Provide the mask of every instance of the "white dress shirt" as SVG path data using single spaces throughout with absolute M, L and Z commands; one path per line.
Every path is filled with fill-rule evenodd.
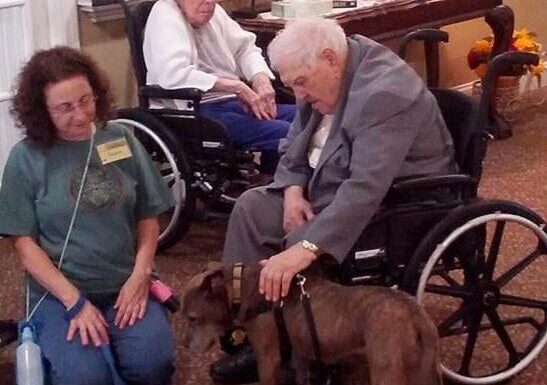
M 333 119 L 333 115 L 324 115 L 322 119 L 311 138 L 308 149 L 308 154 L 309 164 L 311 168 L 315 169 L 319 160 L 319 159 L 324 147 L 330 131 Z

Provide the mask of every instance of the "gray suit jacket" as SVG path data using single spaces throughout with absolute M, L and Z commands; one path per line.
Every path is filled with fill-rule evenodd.
M 272 189 L 282 189 L 291 185 L 304 186 L 316 216 L 312 222 L 307 224 L 302 238 L 311 241 L 340 261 L 344 259 L 379 206 L 395 178 L 416 174 L 429 174 L 453 172 L 456 168 L 452 141 L 434 97 L 426 88 L 421 78 L 403 61 L 389 49 L 371 40 L 361 36 L 348 37 L 349 53 L 347 66 L 343 80 L 341 95 L 337 103 L 330 132 L 315 170 L 309 167 L 307 152 L 309 141 L 322 116 L 307 103 L 300 104 L 286 141 L 281 149 L 283 153 L 276 172 Z

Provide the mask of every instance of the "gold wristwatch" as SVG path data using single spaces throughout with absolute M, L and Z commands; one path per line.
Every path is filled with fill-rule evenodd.
M 301 246 L 305 249 L 309 251 L 310 251 L 317 256 L 321 255 L 320 254 L 320 250 L 319 247 L 315 244 L 311 242 L 306 240 L 302 240 L 301 242 Z

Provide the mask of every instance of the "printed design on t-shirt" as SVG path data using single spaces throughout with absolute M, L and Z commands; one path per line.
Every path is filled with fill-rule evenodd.
M 122 200 L 123 194 L 123 181 L 121 173 L 114 166 L 90 165 L 88 171 L 82 196 L 80 203 L 80 209 L 94 211 L 112 207 Z M 76 168 L 71 174 L 69 182 L 69 194 L 71 199 L 75 202 L 77 197 L 84 170 L 83 166 Z

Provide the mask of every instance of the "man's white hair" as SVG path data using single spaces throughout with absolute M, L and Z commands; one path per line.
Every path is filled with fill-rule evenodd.
M 283 30 L 278 33 L 268 46 L 268 54 L 272 68 L 277 69 L 285 59 L 290 58 L 293 64 L 313 66 L 325 48 L 331 49 L 338 55 L 344 55 L 347 51 L 347 43 L 345 34 L 343 30 L 334 20 L 321 18 L 296 18 L 288 22 Z

